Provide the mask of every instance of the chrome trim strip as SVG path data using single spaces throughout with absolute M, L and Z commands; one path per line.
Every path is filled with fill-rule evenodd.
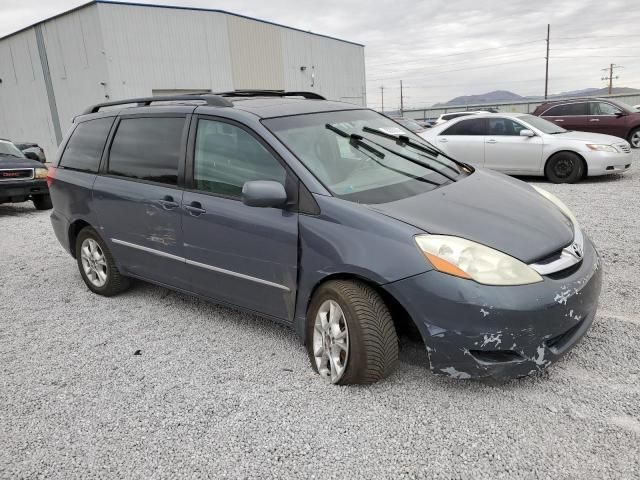
M 0 169 L 0 171 L 12 171 L 10 172 L 19 171 L 31 171 L 31 177 L 22 177 L 18 178 L 14 177 L 8 178 L 0 178 L 0 181 L 7 182 L 25 181 L 34 180 L 35 176 L 35 168 L 24 168 L 20 167 L 18 168 L 14 168 Z
M 117 239 L 111 238 L 111 242 L 125 246 L 143 251 L 163 257 L 182 262 L 184 262 L 186 258 L 157 250 L 147 247 L 131 243 Z
M 186 263 L 190 265 L 206 269 L 220 273 L 240 278 L 262 284 L 283 290 L 287 292 L 291 292 L 289 288 L 283 285 L 272 282 L 255 277 L 239 273 L 202 263 L 187 259 L 185 259 Z
M 235 277 L 244 279 L 290 292 L 290 288 L 283 285 L 258 278 L 206 264 L 187 259 L 183 257 L 178 256 L 143 246 L 113 238 L 111 238 L 111 242 L 121 245 L 147 252 L 156 255 L 174 260 L 180 261 L 190 265 Z
M 579 226 L 574 224 L 574 237 L 573 242 L 562 250 L 560 257 L 552 262 L 546 263 L 535 263 L 528 265 L 541 275 L 546 275 L 558 272 L 568 268 L 582 261 L 584 254 L 584 237 Z

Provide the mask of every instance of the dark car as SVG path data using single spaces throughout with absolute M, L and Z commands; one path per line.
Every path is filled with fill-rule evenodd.
M 42 163 L 46 163 L 46 156 L 44 150 L 37 143 L 29 142 L 14 142 L 14 145 L 26 155 L 29 158 L 40 161 Z
M 605 98 L 577 98 L 544 103 L 537 107 L 533 114 L 544 118 L 568 130 L 584 131 L 611 135 L 626 139 L 635 148 L 640 148 L 640 113 L 635 108 L 617 100 Z
M 28 158 L 11 142 L 4 140 L 0 140 L 0 203 L 14 203 L 32 201 L 38 211 L 52 208 L 51 200 L 49 195 L 47 183 L 47 168 L 38 161 Z
M 567 207 L 551 194 L 509 177 L 452 160 L 382 114 L 358 106 L 324 100 L 316 94 L 267 91 L 130 99 L 120 103 L 138 105 L 126 109 L 113 102 L 92 107 L 74 121 L 49 176 L 54 209 L 51 218 L 57 239 L 75 258 L 88 289 L 105 296 L 118 294 L 133 277 L 261 315 L 294 328 L 306 346 L 312 366 L 324 379 L 337 384 L 372 383 L 392 373 L 398 357 L 397 330 L 418 331 L 426 346 L 432 371 L 457 378 L 484 377 L 508 378 L 529 375 L 550 365 L 574 346 L 589 329 L 596 311 L 602 275 L 598 253 Z

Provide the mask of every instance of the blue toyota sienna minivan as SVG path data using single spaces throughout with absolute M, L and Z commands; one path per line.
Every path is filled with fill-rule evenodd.
M 590 327 L 596 312 L 602 276 L 598 254 L 569 209 L 552 194 L 506 176 L 470 166 L 449 157 L 387 117 L 365 108 L 326 100 L 309 92 L 239 91 L 227 93 L 133 99 L 92 106 L 75 119 L 47 176 L 54 208 L 51 218 L 56 237 L 75 259 L 87 287 L 97 294 L 112 296 L 126 289 L 132 277 L 269 317 L 294 328 L 306 346 L 311 364 L 323 379 L 336 384 L 372 383 L 392 373 L 398 358 L 398 329 L 418 330 L 425 344 L 432 372 L 459 378 L 513 378 L 543 370 L 574 346 Z

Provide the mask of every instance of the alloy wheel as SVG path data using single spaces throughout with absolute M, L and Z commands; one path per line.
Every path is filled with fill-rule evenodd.
M 566 178 L 570 176 L 573 171 L 574 167 L 574 163 L 573 159 L 569 158 L 562 158 L 557 161 L 553 168 L 555 173 L 557 177 L 562 178 Z
M 337 302 L 333 300 L 327 300 L 321 304 L 316 315 L 313 336 L 313 352 L 319 374 L 325 379 L 333 383 L 337 383 L 345 372 L 348 359 L 349 347 L 349 334 L 345 316 L 343 311 Z
M 631 135 L 630 142 L 632 146 L 636 148 L 640 148 L 640 130 L 638 130 Z
M 103 251 L 98 243 L 92 238 L 86 238 L 81 245 L 81 260 L 84 272 L 91 284 L 98 288 L 103 287 L 107 280 L 107 262 Z

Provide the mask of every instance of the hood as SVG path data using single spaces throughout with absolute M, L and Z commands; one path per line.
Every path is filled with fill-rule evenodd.
M 44 164 L 38 161 L 26 158 L 18 158 L 13 156 L 0 154 L 0 169 L 27 168 L 47 168 Z
M 477 168 L 474 173 L 463 179 L 423 194 L 384 204 L 368 205 L 368 208 L 421 229 L 428 233 L 458 236 L 493 248 L 508 254 L 526 263 L 530 263 L 544 258 L 560 250 L 573 241 L 573 227 L 570 220 L 554 205 L 525 183 L 495 172 Z
M 560 138 L 564 140 L 572 140 L 583 141 L 587 143 L 596 143 L 609 145 L 622 143 L 626 141 L 619 137 L 603 134 L 579 131 L 568 131 L 568 132 L 559 134 L 551 135 L 555 138 Z

